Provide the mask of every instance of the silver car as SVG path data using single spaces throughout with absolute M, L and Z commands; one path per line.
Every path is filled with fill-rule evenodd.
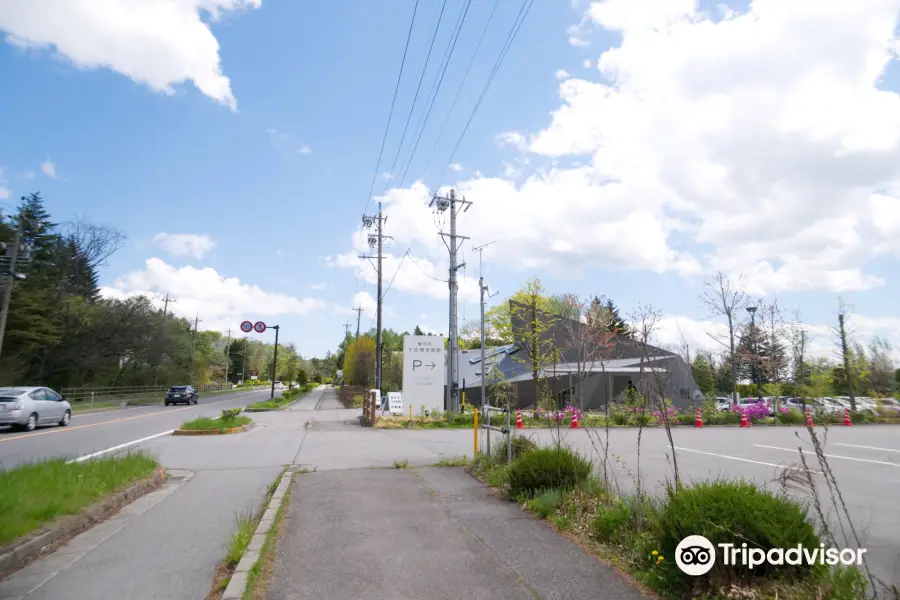
M 72 411 L 70 403 L 62 396 L 51 389 L 44 387 L 11 387 L 9 388 L 0 388 L 0 425 L 10 425 L 15 428 L 27 431 L 33 431 L 37 426 L 57 424 L 61 426 L 67 426 L 70 422 Z

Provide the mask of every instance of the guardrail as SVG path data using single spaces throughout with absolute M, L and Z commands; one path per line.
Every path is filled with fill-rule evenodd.
M 94 387 L 72 388 L 62 388 L 59 393 L 72 403 L 95 402 L 106 403 L 127 400 L 139 396 L 159 396 L 160 400 L 165 393 L 172 386 L 120 386 L 116 387 Z M 224 391 L 232 389 L 232 383 L 218 383 L 216 384 L 205 384 L 194 387 L 200 392 Z
M 512 441 L 510 417 L 512 411 L 508 408 L 501 408 L 484 405 L 481 410 L 484 420 L 481 424 L 478 423 L 477 413 L 474 423 L 476 428 L 485 430 L 485 451 L 490 457 L 491 451 L 490 431 L 498 432 L 504 435 L 507 449 L 507 462 L 511 462 L 512 458 Z M 498 427 L 491 425 L 491 413 L 496 413 L 505 414 L 505 427 Z

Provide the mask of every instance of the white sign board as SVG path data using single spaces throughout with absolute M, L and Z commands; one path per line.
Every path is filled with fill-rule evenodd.
M 423 409 L 431 412 L 444 410 L 445 380 L 445 338 L 441 336 L 424 336 L 406 335 L 404 339 L 403 370 L 402 391 L 404 400 L 416 413 Z
M 398 392 L 390 392 L 387 394 L 388 398 L 388 406 L 389 410 L 392 415 L 403 415 L 403 409 L 402 394 Z

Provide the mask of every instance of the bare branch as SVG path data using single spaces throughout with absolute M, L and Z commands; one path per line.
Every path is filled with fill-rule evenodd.
M 731 369 L 733 402 L 737 403 L 737 373 L 735 345 L 735 332 L 740 322 L 740 311 L 748 306 L 750 297 L 744 290 L 742 277 L 735 281 L 720 271 L 705 283 L 706 290 L 700 297 L 700 301 L 710 312 L 712 316 L 719 316 L 726 319 L 728 326 L 727 340 L 720 341 L 728 350 Z
M 119 230 L 109 226 L 92 224 L 81 218 L 65 223 L 63 227 L 63 236 L 76 245 L 80 253 L 84 256 L 91 268 L 96 268 L 103 265 L 107 259 L 124 246 L 127 236 Z

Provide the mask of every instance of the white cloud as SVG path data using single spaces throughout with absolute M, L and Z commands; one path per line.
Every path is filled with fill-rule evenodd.
M 10 190 L 4 186 L 0 185 L 0 200 L 5 200 L 9 198 L 10 196 Z
M 35 173 L 31 171 L 26 171 L 22 173 L 22 177 L 26 180 L 33 180 L 35 176 Z
M 583 63 L 582 63 L 584 68 L 587 69 L 591 68 L 593 66 L 593 62 L 589 59 L 584 59 Z
M 300 154 L 311 154 L 312 151 L 310 147 L 305 145 L 301 147 L 296 151 Z
M 254 285 L 242 283 L 236 278 L 227 278 L 211 268 L 197 268 L 189 266 L 178 268 L 167 264 L 159 258 L 147 259 L 144 269 L 132 272 L 117 280 L 113 286 L 101 288 L 101 295 L 111 298 L 125 298 L 141 294 L 151 297 L 161 307 L 163 299 L 167 293 L 177 301 L 169 303 L 169 310 L 176 314 L 190 318 L 199 314 L 203 328 L 216 330 L 235 329 L 242 320 L 291 315 L 307 316 L 325 307 L 325 303 L 317 299 L 296 297 L 284 294 L 267 292 Z
M 327 282 L 317 282 L 319 283 L 315 283 L 309 284 L 310 289 L 317 291 L 321 291 L 324 290 L 328 286 Z
M 573 36 L 568 39 L 571 46 L 578 47 L 587 47 L 591 45 L 591 41 L 577 37 Z
M 502 145 L 511 146 L 522 152 L 527 151 L 528 147 L 528 140 L 524 135 L 518 132 L 505 132 L 498 135 L 497 138 L 498 142 Z
M 386 181 L 391 180 L 394 176 L 392 173 L 388 172 L 383 172 L 378 175 L 378 177 Z
M 174 85 L 190 81 L 205 95 L 235 110 L 236 106 L 229 79 L 222 73 L 218 41 L 202 17 L 207 16 L 216 21 L 225 13 L 260 7 L 262 0 L 108 0 L 101 2 L 86 2 L 82 0 L 29 0 L 25 2 L 0 2 L 0 28 L 8 33 L 7 41 L 26 48 L 50 48 L 80 68 L 108 68 L 164 94 L 174 94 Z
M 216 246 L 215 241 L 207 235 L 187 234 L 173 234 L 161 232 L 154 236 L 153 241 L 161 248 L 172 255 L 179 256 L 189 256 L 199 260 Z
M 896 218 L 900 211 L 900 94 L 884 89 L 883 74 L 900 49 L 894 30 L 900 10 L 900 0 L 867 0 L 855 3 L 755 0 L 746 13 L 699 13 L 693 0 L 652 0 L 645 3 L 613 0 L 592 3 L 586 14 L 593 26 L 615 33 L 620 42 L 586 65 L 599 68 L 598 81 L 571 78 L 558 83 L 562 104 L 542 131 L 501 133 L 499 141 L 538 156 L 537 165 L 554 159 L 583 162 L 579 167 L 544 166 L 521 179 L 479 177 L 454 183 L 474 204 L 465 215 L 465 232 L 475 241 L 497 239 L 490 257 L 510 267 L 575 272 L 586 265 L 695 275 L 718 270 L 746 274 L 751 293 L 799 290 L 838 292 L 870 289 L 885 283 L 864 268 L 876 254 L 899 251 Z M 423 243 L 427 254 L 437 237 L 423 186 L 388 193 L 391 231 L 400 245 Z
M 557 79 L 562 80 L 567 79 L 571 77 L 571 74 L 567 71 L 563 69 L 561 69 L 557 71 L 555 75 Z
M 57 177 L 55 164 L 49 160 L 45 160 L 41 165 L 41 171 L 48 177 L 52 179 L 56 179 Z
M 463 166 L 461 164 L 457 163 L 452 163 L 448 165 L 450 169 L 456 172 L 459 172 L 463 170 Z

